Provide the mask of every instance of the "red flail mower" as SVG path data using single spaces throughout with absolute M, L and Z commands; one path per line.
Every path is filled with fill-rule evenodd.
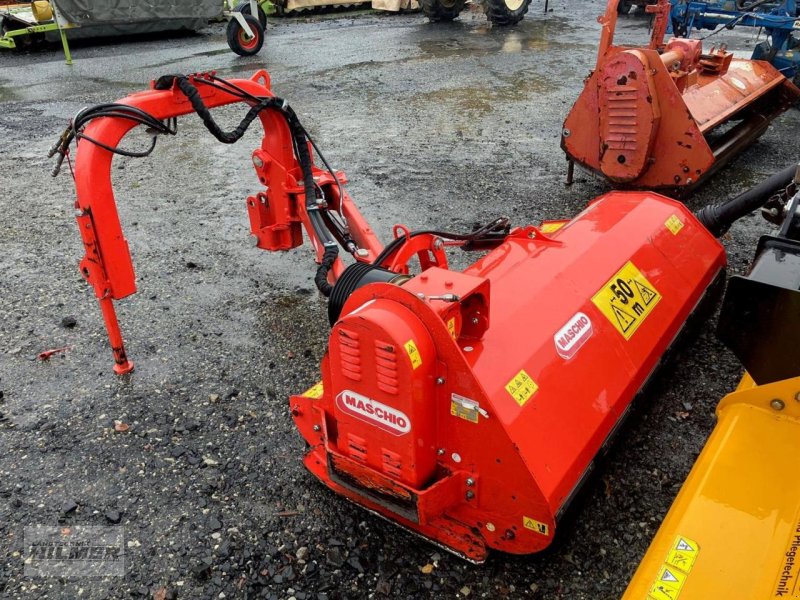
M 174 118 L 196 111 L 214 136 L 226 144 L 236 141 L 255 118 L 264 126 L 264 138 L 251 157 L 261 189 L 244 201 L 258 248 L 279 252 L 302 245 L 304 228 L 319 263 L 315 284 L 329 299 L 330 336 L 319 383 L 289 399 L 290 414 L 309 447 L 303 459 L 308 470 L 333 491 L 471 561 L 484 561 L 490 548 L 516 554 L 534 553 L 550 545 L 561 515 L 678 334 L 724 272 L 725 256 L 720 243 L 682 204 L 650 192 L 612 192 L 594 200 L 572 220 L 511 227 L 504 217 L 466 234 L 394 228 L 393 240 L 383 247 L 347 193 L 345 174 L 331 169 L 286 102 L 272 95 L 268 75 L 260 70 L 252 79 L 225 81 L 211 74 L 161 78 L 149 90 L 78 114 L 54 149 L 62 160 L 74 138 L 78 139 L 75 167 L 77 221 L 86 251 L 79 268 L 100 301 L 119 375 L 133 371 L 115 314 L 114 302 L 137 291 L 130 252 L 119 222 L 110 176 L 112 158 L 125 134 L 140 123 L 161 134 L 174 134 Z M 237 102 L 249 104 L 250 110 L 236 131 L 221 132 L 208 109 Z M 447 249 L 482 250 L 479 260 L 461 272 L 448 268 Z M 348 267 L 339 255 L 340 248 L 351 255 Z
M 800 90 L 769 62 L 736 58 L 722 45 L 704 51 L 702 40 L 677 38 L 664 41 L 671 4 L 669 0 L 660 0 L 646 9 L 655 15 L 650 45 L 646 47 L 618 46 L 613 43 L 619 0 L 609 0 L 606 13 L 600 20 L 602 31 L 596 66 L 586 81 L 584 89 L 564 122 L 561 144 L 570 162 L 570 182 L 574 162 L 604 177 L 618 188 L 690 190 L 751 144 L 766 131 L 770 123 L 800 99 Z

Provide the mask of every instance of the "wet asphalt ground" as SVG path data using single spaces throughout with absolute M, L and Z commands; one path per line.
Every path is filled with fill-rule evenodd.
M 457 598 L 618 599 L 713 425 L 713 408 L 740 376 L 740 365 L 713 336 L 714 319 L 705 322 L 665 369 L 561 525 L 551 550 L 529 558 L 494 555 L 484 566 L 470 565 L 350 505 L 326 490 L 300 466 L 303 444 L 288 415 L 287 397 L 316 383 L 328 329 L 324 303 L 314 289 L 310 248 L 274 255 L 250 247 L 244 198 L 260 188 L 248 159 L 259 138 L 254 129 L 233 147 L 213 141 L 196 117 L 181 118 L 178 138 L 163 139 L 149 159 L 114 159 L 113 176 L 121 217 L 137 271 L 139 293 L 118 304 L 122 329 L 137 371 L 127 378 L 116 377 L 98 306 L 76 268 L 83 251 L 73 218 L 73 191 L 68 172 L 53 180 L 45 154 L 76 110 L 137 91 L 162 74 L 213 70 L 225 77 L 243 77 L 265 67 L 277 94 L 288 99 L 335 167 L 348 172 L 350 192 L 384 240 L 396 221 L 414 228 L 466 229 L 505 213 L 517 224 L 573 215 L 607 186 L 584 173 L 570 189 L 564 186 L 565 162 L 559 147 L 560 125 L 594 62 L 602 3 L 555 0 L 546 16 L 539 0 L 519 27 L 492 30 L 480 13 L 468 12 L 452 24 L 430 24 L 421 14 L 391 15 L 352 12 L 274 21 L 260 56 L 240 59 L 227 50 L 222 25 L 212 26 L 197 35 L 74 44 L 75 66 L 65 67 L 57 46 L 34 53 L 0 52 L 0 391 L 0 598 L 25 598 Z M 124 578 L 85 579 L 32 578 L 23 576 L 23 527 L 34 525 L 100 525 L 124 528 L 127 574 Z M 694 208 L 730 197 L 796 158 L 800 114 L 794 109 L 776 121 L 764 136 L 687 202 Z M 743 271 L 766 224 L 755 214 L 734 226 L 726 239 L 732 273 Z M 648 18 L 634 14 L 620 21 L 619 38 L 644 44 Z M 753 44 L 748 34 L 720 34 L 745 53 Z M 34 359 L 43 349 L 69 347 L 45 363 Z M 217 115 L 230 129 L 242 111 L 224 110 Z

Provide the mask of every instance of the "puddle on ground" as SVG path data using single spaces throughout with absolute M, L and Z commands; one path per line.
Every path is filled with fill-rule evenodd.
M 532 95 L 546 93 L 557 89 L 556 82 L 537 73 L 522 72 L 513 76 L 497 76 L 505 85 L 488 85 L 448 88 L 422 94 L 418 94 L 415 98 L 424 103 L 430 102 L 451 104 L 460 111 L 474 111 L 482 113 L 490 112 L 497 102 L 528 101 Z
M 226 46 L 226 47 L 217 50 L 207 51 L 195 53 L 191 56 L 213 56 L 223 54 L 231 54 L 232 50 Z
M 0 102 L 18 100 L 20 99 L 19 93 L 15 92 L 14 88 L 4 86 L 0 86 Z
M 498 44 L 502 52 L 517 53 L 526 50 L 542 50 L 550 48 L 575 48 L 575 44 L 560 40 L 564 34 L 575 31 L 575 26 L 563 19 L 549 17 L 542 20 L 523 21 L 520 25 L 512 28 L 497 28 L 488 23 L 473 27 L 463 26 L 457 27 L 459 23 L 448 24 L 457 31 L 449 32 L 457 36 L 444 39 L 424 39 L 417 42 L 419 48 L 426 57 L 433 58 L 480 56 L 495 52 Z

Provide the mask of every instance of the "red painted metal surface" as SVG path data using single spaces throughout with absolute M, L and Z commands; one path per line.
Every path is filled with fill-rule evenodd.
M 672 188 L 692 188 L 763 133 L 771 121 L 800 99 L 800 90 L 767 62 L 733 58 L 722 46 L 704 54 L 700 40 L 672 39 L 665 45 L 663 39 L 670 0 L 661 0 L 647 10 L 657 13 L 651 42 L 646 49 L 613 45 L 617 0 L 610 0 L 605 16 L 600 18 L 602 33 L 596 68 L 587 80 L 583 91 L 565 120 L 562 136 L 562 147 L 570 159 L 607 178 L 617 186 L 645 189 Z M 709 135 L 733 119 L 742 120 L 724 135 Z
M 461 273 L 433 267 L 400 286 L 373 283 L 354 292 L 333 330 L 322 370 L 323 385 L 290 400 L 295 422 L 310 446 L 305 465 L 328 486 L 356 502 L 472 560 L 482 561 L 490 548 L 518 554 L 537 552 L 551 543 L 559 513 L 584 476 L 599 451 L 725 262 L 723 248 L 681 204 L 651 193 L 614 192 L 599 199 L 567 225 L 548 236 L 531 227 L 515 230 L 507 241 Z M 611 285 L 629 262 L 647 279 L 655 303 L 627 339 L 592 299 Z M 407 417 L 408 431 L 387 430 L 379 423 L 384 416 L 343 414 L 337 401 L 343 395 L 360 398 L 365 414 L 387 406 Z M 448 293 L 460 297 L 456 303 L 434 299 Z M 616 300 L 629 316 L 639 315 L 637 310 Z M 407 342 L 413 341 L 418 353 L 407 353 Z M 518 395 L 526 385 L 530 396 Z

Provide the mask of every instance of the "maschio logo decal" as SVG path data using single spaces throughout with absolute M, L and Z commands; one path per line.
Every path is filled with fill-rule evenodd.
M 336 397 L 336 403 L 342 411 L 368 423 L 372 424 L 394 435 L 403 435 L 409 433 L 411 426 L 410 421 L 406 414 L 399 410 L 349 390 L 344 390 Z
M 579 312 L 572 317 L 554 336 L 554 341 L 558 354 L 565 359 L 571 359 L 592 335 L 593 330 L 591 321 L 588 316 L 581 312 Z

